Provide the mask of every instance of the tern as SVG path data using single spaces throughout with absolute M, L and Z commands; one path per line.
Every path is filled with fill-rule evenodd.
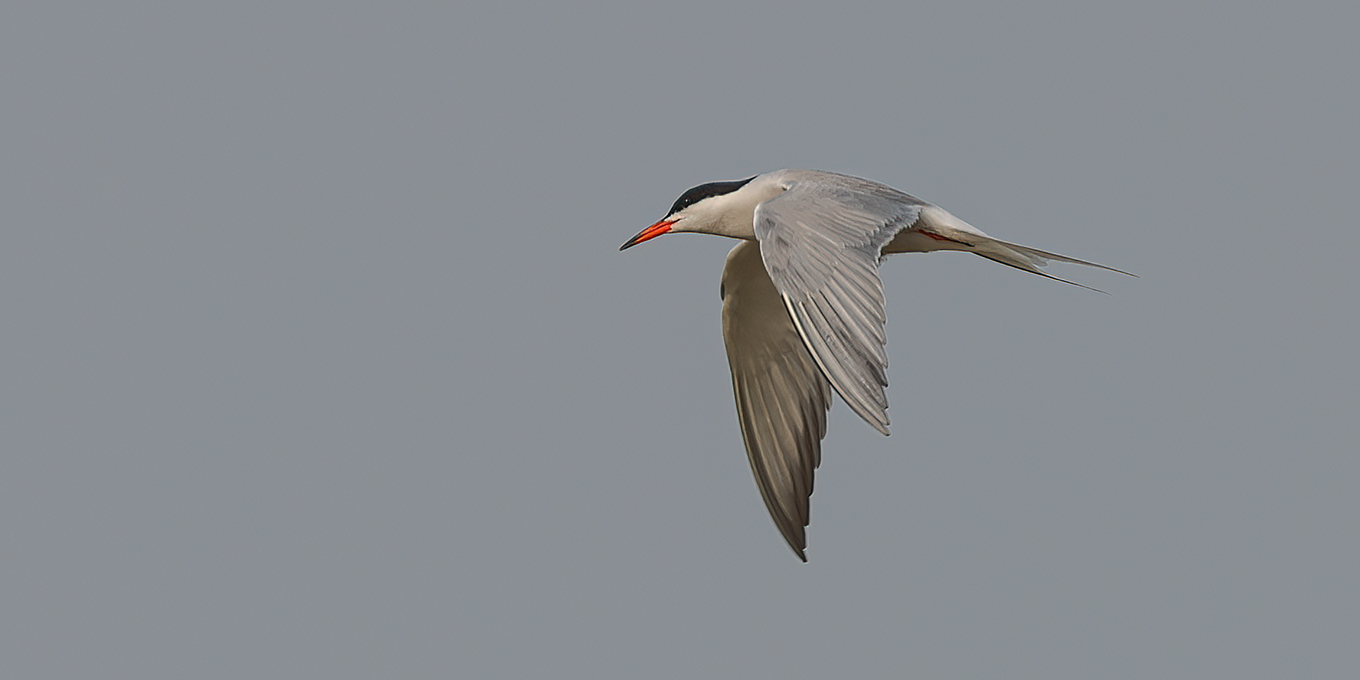
M 706 183 L 683 192 L 664 218 L 627 240 L 620 251 L 669 233 L 704 233 L 740 239 L 727 257 L 721 280 L 722 322 L 742 436 L 758 489 L 770 514 L 787 543 L 804 563 L 810 500 L 834 390 L 854 413 L 884 435 L 889 435 L 884 292 L 877 267 L 890 254 L 948 250 L 970 252 L 1012 267 L 1071 284 L 1038 269 L 1053 260 L 1128 274 L 1117 269 L 992 238 L 938 206 L 874 181 L 829 172 L 785 169 L 740 180 Z

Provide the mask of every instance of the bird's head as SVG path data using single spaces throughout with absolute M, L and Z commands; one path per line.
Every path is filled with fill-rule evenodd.
M 756 202 L 743 200 L 736 194 L 756 177 L 743 180 L 716 182 L 699 185 L 684 192 L 674 203 L 666 217 L 638 233 L 621 246 L 620 251 L 667 233 L 689 232 L 715 234 L 743 238 L 754 237 L 750 218 Z

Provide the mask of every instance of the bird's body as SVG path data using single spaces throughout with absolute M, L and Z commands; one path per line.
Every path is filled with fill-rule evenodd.
M 943 250 L 969 251 L 1016 268 L 1048 276 L 1037 268 L 1052 260 L 1104 268 L 1108 267 L 993 239 L 941 208 L 877 182 L 821 171 L 779 170 L 738 181 L 703 184 L 684 193 L 663 219 L 627 241 L 621 250 L 666 233 L 687 232 L 714 234 L 743 240 L 729 253 L 722 277 L 723 328 L 743 438 L 757 485 L 774 521 L 788 543 L 804 562 L 809 505 L 833 388 L 856 414 L 887 435 L 885 304 L 877 267 L 886 254 Z

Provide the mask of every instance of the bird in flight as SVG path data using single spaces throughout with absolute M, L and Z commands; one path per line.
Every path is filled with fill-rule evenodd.
M 741 240 L 728 254 L 721 283 L 723 333 L 731 371 L 739 421 L 749 462 L 765 505 L 787 543 L 804 563 L 810 499 L 833 389 L 856 414 L 885 436 L 889 434 L 884 293 L 877 267 L 889 254 L 949 250 L 969 252 L 1022 270 L 1069 283 L 1039 269 L 1052 260 L 1126 273 L 1109 267 L 992 238 L 941 208 L 877 182 L 835 173 L 785 169 L 741 180 L 706 183 L 684 191 L 665 217 L 624 242 L 621 251 L 668 233 L 705 233 Z

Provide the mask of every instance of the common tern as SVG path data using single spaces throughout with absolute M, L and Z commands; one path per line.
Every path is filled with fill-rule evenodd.
M 721 285 L 723 333 L 732 376 L 739 421 L 750 465 L 765 505 L 787 543 L 804 563 L 810 499 L 833 389 L 856 414 L 878 431 L 888 436 L 885 307 L 878 265 L 889 254 L 951 250 L 969 252 L 1023 270 L 1065 282 L 1038 269 L 1051 260 L 1122 272 L 1102 265 L 995 239 L 937 206 L 874 181 L 829 172 L 785 169 L 740 180 L 706 183 L 683 192 L 664 218 L 639 232 L 620 247 L 621 251 L 665 234 L 690 232 L 725 236 L 741 240 L 727 255 Z

